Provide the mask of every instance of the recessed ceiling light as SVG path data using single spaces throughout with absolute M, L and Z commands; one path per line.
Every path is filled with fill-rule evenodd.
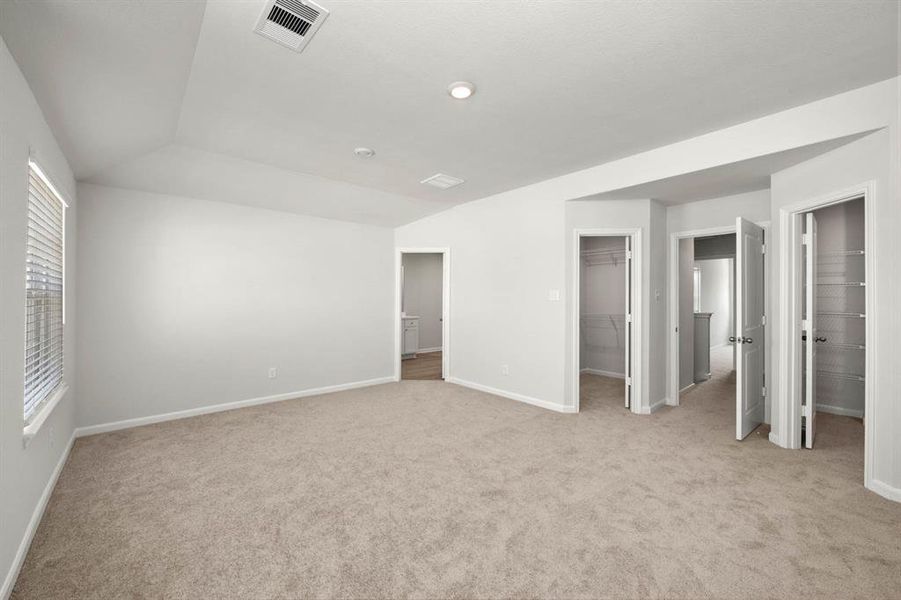
M 375 152 L 373 149 L 365 147 L 358 147 L 354 149 L 354 153 L 357 157 L 364 158 L 370 158 L 374 156 Z
M 453 98 L 463 100 L 461 99 L 466 99 L 473 95 L 475 91 L 475 86 L 471 82 L 459 81 L 451 84 L 448 88 L 448 92 Z

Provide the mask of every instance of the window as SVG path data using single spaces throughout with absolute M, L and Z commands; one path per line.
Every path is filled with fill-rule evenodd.
M 35 162 L 29 162 L 29 184 L 25 275 L 26 279 L 26 313 L 24 415 L 26 424 L 62 384 L 63 377 L 64 271 L 64 217 L 65 203 Z

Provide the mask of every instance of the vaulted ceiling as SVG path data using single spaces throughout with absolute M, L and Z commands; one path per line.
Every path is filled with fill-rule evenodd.
M 332 13 L 303 53 L 296 54 L 252 32 L 264 0 L 202 2 L 160 0 L 125 2 L 0 2 L 0 32 L 24 73 L 79 180 L 148 191 L 237 202 L 332 218 L 388 225 L 401 224 L 458 204 L 690 137 L 898 75 L 898 3 L 893 0 L 854 0 L 739 2 L 493 2 L 320 0 Z M 442 192 L 418 183 L 438 171 L 466 179 L 464 184 Z M 465 102 L 448 97 L 447 84 L 460 79 L 476 83 L 476 94 Z M 377 156 L 364 160 L 353 155 L 355 146 L 374 147 Z

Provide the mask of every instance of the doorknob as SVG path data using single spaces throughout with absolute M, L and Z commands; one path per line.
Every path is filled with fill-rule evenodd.
M 728 338 L 729 342 L 736 343 L 737 341 L 737 339 L 733 336 L 731 336 Z
M 745 339 L 744 337 L 742 343 L 746 343 L 749 344 L 753 343 L 753 339 L 749 337 L 746 337 Z

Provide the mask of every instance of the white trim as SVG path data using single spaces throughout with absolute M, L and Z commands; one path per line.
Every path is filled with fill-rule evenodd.
M 647 415 L 652 414 L 656 412 L 665 406 L 670 404 L 669 398 L 661 398 L 652 404 L 648 407 L 643 407 L 641 413 Z
M 11 594 L 33 539 L 61 472 L 68 458 L 76 437 L 74 430 L 68 441 L 65 449 L 51 475 L 34 510 L 6 577 L 0 590 L 0 598 L 7 600 Z
M 48 398 L 33 416 L 31 420 L 25 423 L 23 430 L 23 447 L 27 448 L 29 444 L 39 431 L 43 424 L 68 391 L 69 386 L 63 381 L 52 394 Z
M 781 319 L 779 357 L 783 372 L 778 383 L 779 434 L 777 444 L 785 448 L 798 449 L 801 445 L 801 388 L 800 301 L 801 293 L 800 234 L 800 221 L 803 213 L 863 197 L 865 216 L 865 249 L 866 344 L 865 363 L 864 486 L 892 499 L 901 499 L 901 494 L 892 498 L 895 489 L 873 479 L 873 460 L 875 453 L 875 439 L 868 424 L 877 420 L 875 396 L 876 364 L 875 328 L 877 320 L 875 299 L 877 295 L 875 275 L 875 233 L 876 181 L 870 180 L 847 188 L 780 207 L 780 311 Z M 886 494 L 878 491 L 878 487 L 889 490 Z
M 578 412 L 574 407 L 547 401 L 516 393 L 507 391 L 452 377 L 445 380 L 449 383 L 465 387 L 497 396 L 525 403 L 549 410 L 562 413 L 573 413 Z
M 571 329 L 572 346 L 571 389 L 572 401 L 567 407 L 569 412 L 580 412 L 580 388 L 579 384 L 580 362 L 580 245 L 582 237 L 631 237 L 632 267 L 631 279 L 632 289 L 632 316 L 631 357 L 627 357 L 632 369 L 632 393 L 630 411 L 640 415 L 643 404 L 642 382 L 645 363 L 642 358 L 644 343 L 642 336 L 642 316 L 644 304 L 644 297 L 642 289 L 643 275 L 642 258 L 643 254 L 642 235 L 642 228 L 573 228 L 572 272 L 571 309 L 572 316 Z
M 588 368 L 582 368 L 579 373 L 584 373 L 589 374 L 614 378 L 621 379 L 625 379 L 625 373 L 620 372 L 616 372 L 598 369 Z
M 276 402 L 384 384 L 394 382 L 394 378 L 389 376 L 373 379 L 297 391 L 237 401 L 154 415 L 88 426 L 80 427 L 75 430 L 76 437 L 81 437 L 168 421 Z
M 418 350 L 416 354 L 423 354 L 430 353 L 439 352 L 443 350 L 443 347 L 439 346 L 439 347 L 426 348 L 422 348 Z
M 451 377 L 450 362 L 451 347 L 450 342 L 450 301 L 451 253 L 449 247 L 395 247 L 395 263 L 394 342 L 394 381 L 401 381 L 401 373 L 402 326 L 401 317 L 402 295 L 402 255 L 406 253 L 412 254 L 423 253 L 442 254 L 442 348 L 442 378 L 446 380 Z
M 826 413 L 842 416 L 846 416 L 859 418 L 863 418 L 864 414 L 863 410 L 850 409 L 843 407 L 830 405 L 816 404 L 816 411 Z
M 887 499 L 897 502 L 901 502 L 901 488 L 893 487 L 879 480 L 871 479 L 867 488 L 875 493 Z

